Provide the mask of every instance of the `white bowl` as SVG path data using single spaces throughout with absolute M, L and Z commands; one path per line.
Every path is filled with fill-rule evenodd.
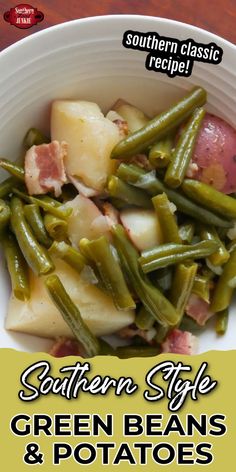
M 151 17 L 128 15 L 118 15 L 83 19 L 61 24 L 33 35 L 11 46 L 0 53 L 0 107 L 1 111 L 0 130 L 0 155 L 16 160 L 20 152 L 22 138 L 29 127 L 35 126 L 48 132 L 50 104 L 54 98 L 81 98 L 96 102 L 104 109 L 108 108 L 117 98 L 121 97 L 133 103 L 151 115 L 168 106 L 195 83 L 206 88 L 208 92 L 208 109 L 225 118 L 236 126 L 236 80 L 235 71 L 236 47 L 227 41 L 208 32 L 185 24 L 166 19 Z M 205 43 L 214 42 L 224 50 L 222 63 L 218 65 L 195 63 L 191 78 L 177 78 L 171 79 L 162 74 L 145 70 L 146 53 L 123 48 L 122 43 L 123 33 L 129 29 L 143 32 L 154 31 L 163 36 L 169 36 L 182 40 L 191 38 L 198 42 Z M 8 276 L 1 260 L 0 283 L 0 347 L 9 347 L 27 351 L 43 351 L 51 342 L 37 338 L 5 331 L 4 325 L 10 288 Z M 212 326 L 200 335 L 200 352 L 212 349 L 236 349 L 236 319 L 235 314 L 236 308 L 235 303 L 231 308 L 229 328 L 225 337 L 217 337 Z

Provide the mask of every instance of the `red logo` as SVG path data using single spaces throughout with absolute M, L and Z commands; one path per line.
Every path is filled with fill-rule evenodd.
M 18 28 L 22 29 L 26 29 L 31 27 L 42 21 L 44 18 L 44 14 L 40 11 L 28 4 L 20 4 L 12 8 L 8 11 L 4 13 L 4 19 L 12 25 L 16 26 Z

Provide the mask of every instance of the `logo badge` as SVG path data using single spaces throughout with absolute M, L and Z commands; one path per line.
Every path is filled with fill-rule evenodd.
M 31 27 L 42 21 L 44 18 L 44 14 L 40 11 L 28 4 L 20 4 L 11 9 L 10 7 L 10 10 L 4 13 L 4 20 L 20 29 L 26 29 Z

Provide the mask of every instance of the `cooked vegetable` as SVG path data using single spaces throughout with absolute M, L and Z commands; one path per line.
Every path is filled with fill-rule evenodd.
M 230 257 L 228 261 L 224 266 L 223 271 L 219 278 L 214 290 L 213 297 L 211 305 L 211 309 L 216 312 L 222 311 L 229 307 L 236 285 L 236 249 L 233 249 L 231 253 L 230 252 Z
M 10 194 L 11 194 L 12 190 L 12 188 L 16 185 L 17 181 L 15 178 L 9 177 L 9 178 L 5 180 L 0 183 L 0 198 L 4 198 Z
M 24 168 L 6 159 L 0 159 L 0 166 L 13 176 L 0 184 L 0 234 L 12 283 L 12 291 L 6 325 L 8 329 L 56 339 L 50 353 L 56 356 L 71 355 L 90 357 L 98 354 L 117 356 L 121 358 L 155 356 L 162 352 L 189 354 L 195 353 L 196 338 L 190 333 L 202 329 L 208 320 L 215 315 L 217 333 L 222 334 L 226 331 L 230 304 L 236 284 L 236 195 L 226 196 L 236 184 L 234 173 L 236 149 L 236 132 L 223 120 L 204 113 L 203 106 L 206 100 L 206 91 L 200 87 L 195 87 L 178 102 L 151 120 L 139 109 L 122 100 L 118 100 L 105 116 L 96 104 L 79 100 L 58 100 L 53 103 L 51 118 L 52 142 L 35 129 L 30 129 L 25 138 L 26 153 Z M 122 346 L 115 349 L 99 337 L 114 334 L 120 338 Z M 224 139 L 228 141 L 223 151 Z M 202 135 L 204 143 L 198 142 Z
M 120 212 L 120 219 L 130 239 L 138 250 L 142 251 L 143 250 L 152 248 L 152 247 L 162 243 L 163 241 L 162 231 L 160 223 L 156 216 L 154 211 L 145 209 L 130 208 L 126 208 Z
M 24 209 L 22 201 L 16 197 L 12 197 L 11 202 L 11 226 L 14 232 L 21 250 L 27 262 L 30 267 L 37 275 L 41 275 L 46 274 L 54 270 L 54 265 L 46 250 L 38 243 L 25 219 L 24 213 Z
M 173 188 L 179 187 L 183 181 L 184 178 L 191 159 L 196 139 L 203 119 L 205 113 L 202 108 L 197 108 L 193 113 L 179 138 L 175 148 L 172 154 L 171 162 L 169 164 L 165 176 L 165 183 L 169 186 Z
M 11 211 L 9 206 L 4 200 L 0 199 L 0 238 L 1 236 L 8 224 L 10 220 L 11 215 Z
M 161 268 L 180 263 L 189 259 L 200 259 L 208 256 L 214 252 L 218 249 L 218 244 L 214 241 L 200 241 L 202 242 L 192 245 L 184 245 L 172 243 L 167 243 L 146 251 L 143 251 L 141 256 L 139 259 L 142 269 L 146 273 L 148 273 Z
M 209 262 L 215 266 L 219 266 L 225 264 L 228 260 L 230 256 L 230 255 L 226 248 L 224 244 L 219 237 L 218 233 L 214 227 L 202 227 L 200 233 L 203 240 L 215 241 L 218 245 L 218 249 L 212 254 L 208 256 Z
M 209 185 L 201 182 L 190 179 L 185 179 L 182 186 L 184 193 L 196 202 L 201 204 L 208 208 L 208 209 L 228 218 L 236 218 L 236 201 L 235 199 L 216 190 Z
M 150 346 L 120 346 L 122 347 L 118 347 L 115 351 L 115 356 L 116 354 L 119 358 L 124 359 L 136 357 L 152 357 L 156 356 L 161 353 L 161 349 L 157 346 L 154 347 Z
M 153 286 L 145 275 L 141 273 L 138 263 L 138 253 L 129 241 L 121 225 L 117 225 L 112 229 L 115 245 L 123 267 L 133 289 L 137 294 L 145 307 L 157 320 L 161 324 L 167 326 L 174 326 L 178 321 L 178 315 L 176 311 L 169 301 L 165 297 L 157 288 Z
M 64 319 L 71 329 L 74 334 L 76 338 L 83 347 L 88 357 L 92 357 L 99 354 L 100 350 L 99 342 L 86 325 L 83 321 L 80 313 L 78 307 L 74 303 L 64 288 L 62 283 L 57 275 L 50 275 L 45 279 L 45 284 L 53 301 L 57 307 Z
M 126 204 L 131 205 L 139 206 L 143 208 L 151 208 L 151 204 L 150 200 L 147 195 L 144 191 L 134 187 L 122 181 L 119 177 L 113 175 L 108 178 L 107 187 L 108 192 L 111 197 L 116 198 L 123 200 Z
M 94 103 L 84 101 L 58 100 L 52 103 L 51 122 L 51 138 L 60 141 L 66 141 L 68 145 L 68 152 L 65 161 L 66 172 L 68 176 L 78 177 L 88 186 L 101 192 L 104 190 L 108 175 L 113 174 L 116 167 L 116 163 L 110 160 L 110 154 L 112 149 L 120 139 L 118 127 L 103 115 L 99 107 Z
M 52 239 L 58 241 L 62 241 L 66 239 L 67 238 L 68 228 L 68 223 L 69 222 L 64 219 L 59 218 L 51 214 L 47 213 L 46 213 L 44 217 L 44 224 L 46 229 L 48 233 Z
M 192 292 L 209 304 L 210 302 L 210 291 L 211 285 L 209 276 L 204 275 L 196 274 L 194 281 L 193 287 L 192 288 Z
M 173 134 L 170 134 L 152 146 L 149 152 L 149 161 L 153 167 L 158 169 L 167 167 L 172 157 L 172 150 L 174 143 Z
M 148 312 L 144 306 L 142 306 L 139 310 L 136 316 L 135 321 L 136 326 L 140 329 L 145 330 L 151 329 L 155 322 L 155 318 L 153 317 L 149 311 Z
M 110 228 L 108 222 L 106 218 L 101 212 L 98 208 L 93 201 L 81 195 L 79 195 L 72 200 L 67 202 L 63 207 L 66 211 L 70 210 L 72 212 L 68 219 L 68 236 L 71 243 L 74 247 L 78 247 L 79 243 L 82 238 L 95 239 L 103 235 L 109 236 Z
M 198 267 L 196 263 L 192 263 L 186 264 L 181 263 L 176 266 L 173 282 L 170 293 L 170 300 L 175 307 L 179 315 L 181 320 L 184 314 L 187 303 L 193 287 L 194 281 Z
M 131 296 L 122 272 L 119 264 L 109 243 L 106 238 L 103 236 L 98 239 L 91 241 L 83 238 L 80 242 L 80 247 L 84 247 L 85 245 L 92 261 L 96 264 L 97 269 L 108 293 L 110 293 L 117 308 L 123 310 L 131 309 L 137 307 Z
M 49 254 L 54 257 L 59 258 L 63 260 L 79 273 L 82 271 L 85 266 L 87 262 L 83 255 L 76 249 L 67 244 L 66 242 L 62 241 L 60 242 L 54 241 L 49 250 Z
M 39 243 L 44 245 L 48 249 L 52 243 L 52 241 L 49 236 L 45 228 L 44 222 L 38 205 L 33 203 L 24 206 L 24 214 L 27 221 L 31 228 Z
M 128 103 L 121 99 L 120 99 L 113 105 L 112 109 L 115 111 L 127 122 L 128 126 L 129 132 L 133 133 L 144 126 L 149 122 L 149 118 L 140 110 L 134 106 Z
M 169 109 L 157 116 L 150 121 L 142 128 L 118 143 L 112 151 L 111 158 L 116 159 L 122 157 L 122 159 L 129 158 L 137 153 L 141 152 L 158 140 L 166 136 L 171 131 L 186 120 L 191 114 L 195 108 L 203 105 L 206 101 L 206 91 L 199 87 L 191 90 L 186 96 Z
M 24 169 L 18 165 L 6 159 L 1 158 L 0 161 L 0 167 L 1 167 L 12 175 L 12 176 L 21 181 L 24 182 L 25 177 L 24 174 Z
M 216 331 L 217 334 L 222 335 L 227 331 L 228 324 L 229 312 L 228 308 L 226 308 L 226 309 L 218 313 L 217 314 L 215 327 Z
M 4 252 L 6 259 L 8 269 L 11 280 L 12 290 L 16 298 L 22 301 L 28 300 L 30 296 L 30 292 L 28 276 L 28 268 L 17 243 L 15 237 L 11 234 L 5 234 L 1 240 L 1 244 L 3 245 Z
M 95 336 L 102 336 L 114 333 L 134 322 L 134 310 L 124 311 L 117 310 L 110 296 L 109 296 L 94 285 L 84 276 L 83 272 L 80 274 L 61 259 L 55 259 L 55 273 L 61 280 L 67 292 L 79 310 L 83 319 Z M 12 330 L 36 335 L 48 338 L 55 338 L 59 337 L 74 338 L 73 334 L 49 296 L 45 287 L 43 278 L 35 276 L 30 270 L 30 291 L 31 295 L 30 300 L 26 302 L 18 301 L 13 295 L 10 299 L 8 315 L 6 322 L 6 328 Z
M 163 236 L 163 241 L 167 243 L 170 242 L 181 243 L 181 239 L 179 235 L 179 231 L 175 217 L 171 209 L 171 204 L 167 197 L 168 196 L 164 193 L 156 196 L 152 198 L 153 205 L 156 211 Z
M 70 208 L 66 208 L 63 206 L 58 202 L 55 202 L 58 204 L 54 204 L 55 200 L 50 198 L 42 197 L 37 198 L 30 196 L 14 187 L 13 186 L 12 191 L 13 193 L 28 203 L 32 203 L 37 205 L 41 208 L 46 212 L 50 213 L 56 217 L 61 218 L 67 218 L 71 215 L 72 211 Z
M 41 131 L 36 128 L 30 128 L 27 132 L 24 138 L 23 143 L 25 148 L 28 149 L 34 145 L 38 145 L 49 142 L 49 140 Z
M 235 169 L 236 164 L 235 160 L 236 150 L 236 130 L 228 123 L 217 116 L 207 113 L 204 118 L 196 143 L 195 149 L 193 155 L 193 161 L 196 166 L 194 178 L 212 186 L 217 190 L 227 194 L 229 194 L 236 191 L 236 176 Z
M 150 195 L 154 195 L 165 192 L 169 199 L 169 200 L 177 206 L 178 210 L 204 223 L 226 228 L 232 227 L 232 223 L 229 221 L 221 217 L 190 200 L 184 195 L 178 191 L 173 190 L 164 185 L 162 181 L 158 178 L 157 178 L 153 172 L 147 173 L 136 166 L 124 164 L 122 163 L 118 169 L 117 174 L 121 179 L 142 189 L 147 191 Z

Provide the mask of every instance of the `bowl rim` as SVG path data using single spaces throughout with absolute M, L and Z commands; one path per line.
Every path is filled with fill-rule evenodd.
M 81 24 L 103 23 L 112 21 L 117 22 L 121 21 L 126 22 L 139 19 L 145 21 L 153 20 L 163 24 L 183 27 L 187 31 L 198 34 L 207 34 L 212 41 L 220 43 L 223 46 L 230 49 L 236 53 L 236 44 L 235 44 L 224 38 L 203 28 L 183 22 L 168 18 L 149 15 L 131 14 L 110 14 L 108 15 L 99 15 L 82 18 L 78 18 L 73 20 L 63 22 L 43 29 L 17 41 L 0 51 L 0 60 L 4 58 L 10 53 L 15 52 L 24 45 L 37 40 L 44 36 L 51 35 L 56 31 L 64 30 L 71 27 L 71 25 Z

